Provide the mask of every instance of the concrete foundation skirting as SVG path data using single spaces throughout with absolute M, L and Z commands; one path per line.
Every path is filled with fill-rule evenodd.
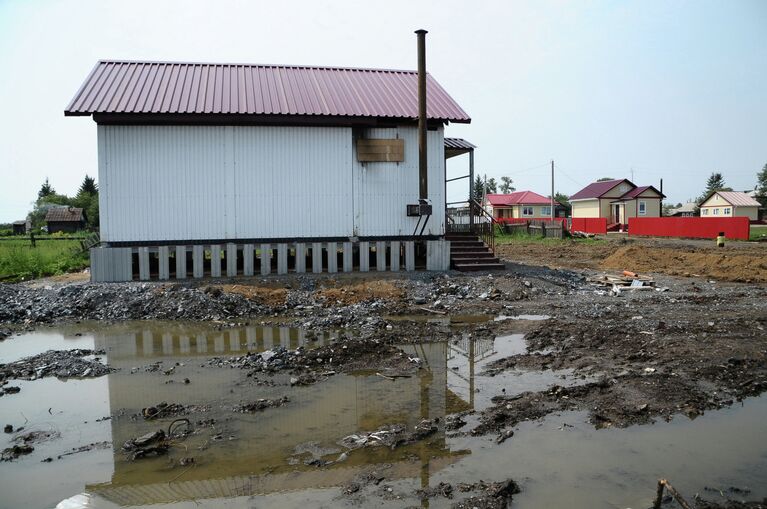
M 427 241 L 426 265 L 427 271 L 444 271 L 449 269 L 450 265 L 450 242 L 445 240 L 437 240 L 435 241 Z
M 140 280 L 144 281 L 210 277 L 215 278 L 222 277 L 225 266 L 225 277 L 268 275 L 274 272 L 274 258 L 277 274 L 304 273 L 309 269 L 314 273 L 331 273 L 361 271 L 414 271 L 416 267 L 416 241 L 399 240 L 395 241 L 326 242 L 269 244 L 237 243 L 198 245 L 175 244 L 170 246 L 136 247 L 100 247 L 91 249 L 91 280 L 95 282 L 110 282 Z M 442 240 L 426 242 L 426 269 L 432 271 L 442 271 L 450 269 L 450 242 Z

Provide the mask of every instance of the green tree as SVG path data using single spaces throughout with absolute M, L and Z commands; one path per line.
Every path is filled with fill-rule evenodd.
M 723 177 L 721 173 L 713 172 L 706 182 L 706 189 L 705 194 L 707 195 L 712 192 L 721 190 L 725 188 L 725 182 Z
M 481 202 L 484 194 L 484 180 L 478 175 L 477 175 L 474 182 L 474 194 L 473 198 L 478 202 Z
M 732 191 L 732 188 L 726 187 L 725 182 L 723 175 L 719 172 L 713 172 L 709 177 L 706 182 L 706 187 L 702 195 L 696 199 L 696 203 L 698 206 L 712 193 L 718 191 Z
M 765 164 L 761 171 L 757 173 L 756 199 L 760 202 L 763 207 L 767 207 L 767 164 Z
M 95 179 L 86 174 L 76 196 L 72 201 L 73 206 L 84 209 L 88 228 L 95 228 L 99 226 L 98 188 Z
M 554 200 L 564 207 L 566 211 L 566 215 L 569 216 L 571 215 L 571 205 L 569 201 L 569 196 L 560 192 L 556 192 L 554 196 Z
M 481 176 L 476 176 L 474 184 L 474 199 L 481 203 L 484 195 L 486 194 L 497 193 L 497 184 L 494 178 L 487 179 L 486 182 Z
M 513 181 L 510 177 L 504 176 L 500 177 L 501 182 L 499 187 L 502 194 L 508 194 L 515 191 L 515 187 L 512 185 Z
M 46 177 L 45 181 L 38 192 L 38 200 L 43 199 L 56 194 L 55 190 L 52 187 L 49 182 L 49 179 Z
M 83 194 L 96 195 L 98 192 L 98 187 L 94 178 L 89 176 L 86 174 L 82 183 L 78 191 L 78 196 Z

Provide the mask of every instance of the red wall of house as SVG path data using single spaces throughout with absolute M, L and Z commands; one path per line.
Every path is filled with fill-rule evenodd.
M 651 218 L 637 218 L 631 217 L 629 221 L 629 235 L 661 236 L 714 239 L 721 232 L 725 232 L 726 238 L 746 240 L 749 238 L 749 217 L 724 217 L 720 218 L 698 217 L 673 217 Z
M 572 224 L 571 231 L 578 231 L 587 233 L 602 234 L 607 234 L 607 218 L 571 218 Z

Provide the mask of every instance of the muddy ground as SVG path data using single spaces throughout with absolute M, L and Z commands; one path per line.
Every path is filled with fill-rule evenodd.
M 245 369 L 260 376 L 288 370 L 298 384 L 320 383 L 337 372 L 371 369 L 394 376 L 419 369 L 418 361 L 407 357 L 395 346 L 402 343 L 456 340 L 462 332 L 471 332 L 474 337 L 495 336 L 520 329 L 521 322 L 510 320 L 476 320 L 476 316 L 548 315 L 550 319 L 526 323 L 529 352 L 496 361 L 486 369 L 490 375 L 515 370 L 571 369 L 590 383 L 510 396 L 498 393 L 490 407 L 481 411 L 476 426 L 458 426 L 457 433 L 498 435 L 501 442 L 518 423 L 564 410 L 586 410 L 594 428 L 633 426 L 682 415 L 691 418 L 767 391 L 767 244 L 730 243 L 723 250 L 697 242 L 643 240 L 550 244 L 512 244 L 499 247 L 499 253 L 509 261 L 507 271 L 488 274 L 404 274 L 277 277 L 219 282 L 92 284 L 71 279 L 0 285 L 0 339 L 11 341 L 17 332 L 64 321 L 158 319 L 214 321 L 222 326 L 268 321 L 320 332 L 343 331 L 339 343 L 306 352 L 274 352 L 218 361 L 220 367 Z M 613 293 L 587 282 L 589 276 L 606 272 L 614 274 L 628 269 L 654 278 L 656 290 Z

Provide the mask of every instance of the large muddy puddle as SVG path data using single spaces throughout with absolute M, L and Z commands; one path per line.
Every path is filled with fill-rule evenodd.
M 413 426 L 425 418 L 442 420 L 449 414 L 485 408 L 492 396 L 586 382 L 568 372 L 507 372 L 492 378 L 481 374 L 488 362 L 526 351 L 522 334 L 474 340 L 467 333 L 448 343 L 429 343 L 403 346 L 407 353 L 421 359 L 423 367 L 415 377 L 390 379 L 374 372 L 337 375 L 310 386 L 290 386 L 290 375 L 248 377 L 243 369 L 205 366 L 210 357 L 238 356 L 282 346 L 291 349 L 332 343 L 334 335 L 270 326 L 224 328 L 187 324 L 139 322 L 105 326 L 85 323 L 37 331 L 0 342 L 0 363 L 6 363 L 50 349 L 104 349 L 103 360 L 118 371 L 95 379 L 12 381 L 22 392 L 0 397 L 0 423 L 25 428 L 2 436 L 2 448 L 10 447 L 15 437 L 33 430 L 46 433 L 33 452 L 14 461 L 0 463 L 0 507 L 84 507 L 105 508 L 142 506 L 171 507 L 449 507 L 454 501 L 438 497 L 421 502 L 414 491 L 435 484 L 516 479 L 523 491 L 514 497 L 514 507 L 642 508 L 650 506 L 658 477 L 668 478 L 683 493 L 716 496 L 704 488 L 750 488 L 749 499 L 767 497 L 767 398 L 758 398 L 690 420 L 683 417 L 649 426 L 594 431 L 582 413 L 561 413 L 516 427 L 515 436 L 498 446 L 494 436 L 478 437 L 442 430 L 422 441 L 392 449 L 381 447 L 348 450 L 338 443 L 343 437 L 397 423 Z M 167 427 L 175 417 L 145 420 L 141 410 L 163 402 L 194 407 L 188 417 L 195 432 L 172 445 L 167 455 L 131 460 L 121 447 L 129 439 Z M 250 414 L 237 411 L 238 405 L 288 396 L 285 404 Z M 342 488 L 372 472 L 385 479 L 348 496 Z

